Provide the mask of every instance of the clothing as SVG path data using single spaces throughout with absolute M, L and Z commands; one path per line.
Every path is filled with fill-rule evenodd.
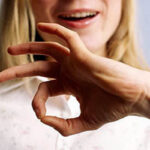
M 33 96 L 37 89 L 39 83 L 39 79 L 35 78 L 31 78 L 29 82 L 31 86 L 32 91 L 33 92 L 29 93 L 24 82 L 19 80 L 14 82 L 15 81 L 11 81 L 4 83 L 0 83 L 0 150 L 150 150 L 150 120 L 140 117 L 131 116 L 112 123 L 107 124 L 97 130 L 89 131 L 67 137 L 61 136 L 57 131 L 50 127 L 40 122 L 36 117 L 32 109 L 31 104 Z M 69 117 L 69 118 L 77 116 L 80 114 L 79 105 L 73 96 L 67 101 L 64 96 L 58 96 L 56 97 L 51 97 L 47 102 L 47 114 L 65 118 Z

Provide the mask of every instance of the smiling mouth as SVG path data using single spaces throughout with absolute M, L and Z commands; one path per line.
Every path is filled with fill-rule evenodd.
M 76 12 L 78 13 L 67 14 L 63 14 L 58 16 L 58 18 L 68 21 L 78 21 L 86 19 L 89 19 L 94 17 L 99 13 L 97 12 Z
M 63 12 L 59 12 L 61 13 L 57 14 L 58 22 L 59 23 L 64 26 L 73 28 L 80 29 L 85 28 L 91 25 L 97 21 L 98 21 L 99 17 L 99 15 L 101 12 L 96 10 L 88 9 L 75 9 L 73 10 Z

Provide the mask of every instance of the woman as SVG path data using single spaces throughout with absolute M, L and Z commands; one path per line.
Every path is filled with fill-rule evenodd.
M 148 131 L 149 120 L 142 118 L 142 122 L 139 118 L 133 117 L 128 117 L 121 121 L 105 125 L 107 123 L 112 122 L 131 114 L 141 115 L 149 118 L 150 114 L 149 109 L 149 83 L 148 79 L 150 74 L 140 64 L 134 41 L 133 20 L 133 1 L 117 0 L 119 1 L 104 1 L 100 0 L 88 1 L 81 1 L 37 0 L 31 0 L 31 4 L 34 16 L 32 16 L 32 12 L 30 6 L 29 1 L 5 1 L 4 13 L 6 23 L 3 19 L 2 29 L 3 41 L 1 49 L 3 53 L 2 57 L 3 63 L 2 68 L 28 61 L 29 56 L 20 56 L 20 61 L 10 61 L 15 59 L 9 55 L 7 60 L 3 60 L 7 54 L 6 49 L 9 45 L 13 45 L 20 44 L 20 45 L 9 47 L 8 52 L 13 55 L 28 54 L 40 54 L 50 56 L 54 58 L 47 61 L 40 61 L 16 67 L 11 68 L 1 72 L 0 77 L 1 82 L 15 78 L 40 75 L 45 77 L 54 78 L 49 81 L 41 83 L 34 97 L 32 104 L 38 118 L 44 123 L 56 129 L 64 136 L 81 133 L 67 138 L 59 137 L 61 142 L 56 143 L 58 149 L 123 149 L 146 149 L 140 147 L 139 143 L 144 143 L 145 135 L 143 131 L 142 140 L 140 130 Z M 74 95 L 80 104 L 81 114 L 75 118 L 69 114 L 69 109 L 66 101 L 53 101 L 53 104 L 57 103 L 61 109 L 56 108 L 53 110 L 59 112 L 55 115 L 52 110 L 49 114 L 53 116 L 46 116 L 45 102 L 49 96 L 61 95 L 62 94 Z M 35 30 L 33 19 L 35 18 L 35 23 L 44 22 L 37 25 L 37 31 L 41 37 L 46 42 L 40 42 L 24 43 L 34 40 Z M 125 140 L 135 135 L 138 131 L 136 138 L 139 142 Z M 30 126 L 38 129 L 36 124 Z M 56 136 L 55 132 L 52 130 L 54 136 L 53 141 Z M 58 114 L 65 111 L 66 115 Z M 36 83 L 33 80 L 28 83 Z M 8 10 L 12 10 L 11 15 Z M 37 85 L 32 85 L 34 89 Z M 109 144 L 105 143 L 109 139 Z M 10 35 L 8 41 L 8 32 Z M 63 118 L 72 118 L 70 119 L 61 119 Z M 19 59 L 18 55 L 15 60 Z M 61 103 L 64 107 L 60 107 Z M 132 131 L 136 125 L 134 132 Z M 50 109 L 54 108 L 49 106 Z

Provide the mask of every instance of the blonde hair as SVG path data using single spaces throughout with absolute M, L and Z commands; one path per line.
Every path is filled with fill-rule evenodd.
M 18 57 L 11 56 L 7 54 L 7 47 L 13 45 L 30 41 L 34 41 L 35 35 L 35 23 L 29 0 L 3 0 L 3 7 L 1 20 L 0 35 L 2 35 L 0 38 L 0 59 L 1 61 L 0 66 L 0 70 L 4 69 L 11 66 L 17 65 L 31 61 L 31 57 L 27 56 L 16 56 Z M 135 38 L 135 12 L 134 14 L 135 7 L 134 0 L 123 0 L 123 2 L 122 17 L 119 25 L 116 31 L 107 44 L 107 52 L 108 58 L 110 58 L 127 64 L 140 69 L 147 70 L 148 70 L 148 66 L 144 60 L 144 56 L 143 58 L 140 52 L 140 50 L 136 47 Z
M 0 67 L 0 71 L 7 68 L 15 65 L 24 64 L 28 62 L 32 61 L 32 59 L 31 55 L 10 56 L 7 52 L 7 48 L 12 45 L 15 45 L 21 43 L 32 41 L 34 41 L 35 35 L 35 28 L 34 17 L 31 9 L 29 0 L 3 0 L 2 3 L 2 8 L 0 24 L 0 62 L 1 60 Z
M 114 59 L 114 60 L 122 62 L 139 69 L 148 70 L 149 70 L 149 67 L 146 61 L 145 60 L 142 50 L 140 49 L 138 44 L 137 43 L 136 27 L 135 24 L 136 23 L 135 16 L 136 13 L 135 2 L 134 0 L 123 0 L 122 5 L 122 16 L 120 22 L 120 23 L 116 31 L 107 44 L 107 50 L 108 58 Z

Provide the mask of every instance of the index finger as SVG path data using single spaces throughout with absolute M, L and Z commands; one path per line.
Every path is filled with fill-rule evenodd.
M 38 27 L 41 31 L 46 32 L 51 34 L 55 34 L 60 37 L 64 39 L 67 43 L 69 47 L 72 50 L 70 51 L 74 51 L 80 49 L 85 50 L 87 51 L 85 46 L 81 40 L 77 33 L 62 26 L 58 24 L 52 23 L 40 23 L 39 22 Z

